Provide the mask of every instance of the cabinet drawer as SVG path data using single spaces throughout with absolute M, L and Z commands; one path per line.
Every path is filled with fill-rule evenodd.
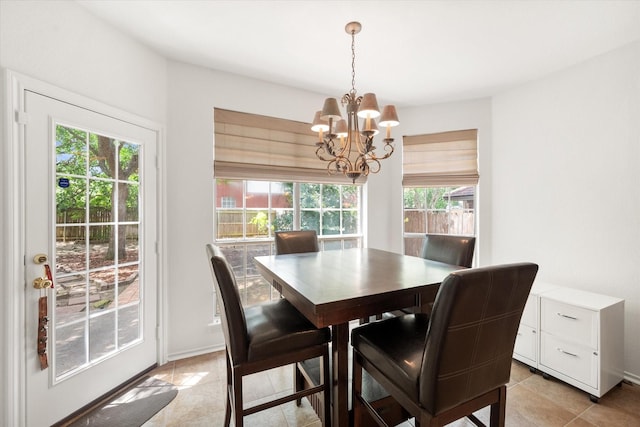
M 535 363 L 537 359 L 537 344 L 536 346 L 537 338 L 536 330 L 534 328 L 521 324 L 518 330 L 515 343 L 514 352 L 515 353 L 526 358 Z
M 541 309 L 541 331 L 560 337 L 585 346 L 591 347 L 598 350 L 598 329 L 599 317 L 598 312 L 556 301 L 552 299 L 543 298 L 540 299 Z
M 569 342 L 543 332 L 541 335 L 540 358 L 540 365 L 545 366 L 583 383 L 591 387 L 597 388 L 598 384 L 598 354 L 592 349 Z

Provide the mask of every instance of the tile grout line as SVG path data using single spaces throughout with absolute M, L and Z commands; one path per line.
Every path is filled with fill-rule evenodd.
M 569 426 L 572 422 L 573 422 L 579 419 L 588 422 L 586 419 L 582 419 L 581 416 L 587 412 L 588 410 L 592 408 L 594 404 L 592 402 L 592 404 L 588 406 L 588 407 L 578 414 L 563 427 Z

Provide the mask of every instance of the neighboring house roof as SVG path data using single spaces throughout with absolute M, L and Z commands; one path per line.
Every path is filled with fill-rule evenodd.
M 445 193 L 444 197 L 449 197 L 453 200 L 469 200 L 474 198 L 475 192 L 475 186 L 468 186 L 464 187 L 459 187 L 455 189 L 448 193 Z

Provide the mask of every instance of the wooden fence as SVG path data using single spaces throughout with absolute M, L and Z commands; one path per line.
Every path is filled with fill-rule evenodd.
M 64 227 L 56 227 L 56 238 L 59 242 L 83 240 L 87 237 L 87 227 L 84 226 L 86 220 L 85 215 L 85 209 L 79 208 L 70 208 L 63 210 L 58 210 L 56 221 L 57 225 L 72 225 Z M 88 220 L 89 226 L 89 241 L 94 242 L 109 242 L 111 230 L 113 214 L 111 208 L 92 207 L 89 211 L 89 216 Z M 138 208 L 127 209 L 124 221 L 137 221 L 138 213 Z M 135 236 L 127 236 L 127 238 L 137 239 L 137 232 Z M 75 226 L 71 224 L 79 224 Z
M 456 209 L 448 211 L 429 211 L 419 210 L 413 211 L 405 210 L 405 233 L 418 233 L 422 235 L 426 233 L 435 234 L 475 235 L 474 220 L 475 220 L 473 210 Z M 406 255 L 420 256 L 423 242 L 423 236 L 414 236 L 407 236 L 404 238 Z

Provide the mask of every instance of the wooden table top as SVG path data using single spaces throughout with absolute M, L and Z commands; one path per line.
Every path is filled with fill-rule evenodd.
M 377 314 L 388 311 L 420 304 L 420 300 L 433 300 L 439 284 L 447 275 L 461 267 L 375 249 L 360 248 L 341 250 L 331 250 L 319 252 L 256 257 L 255 262 L 258 269 L 287 299 L 318 327 L 327 326 Z

